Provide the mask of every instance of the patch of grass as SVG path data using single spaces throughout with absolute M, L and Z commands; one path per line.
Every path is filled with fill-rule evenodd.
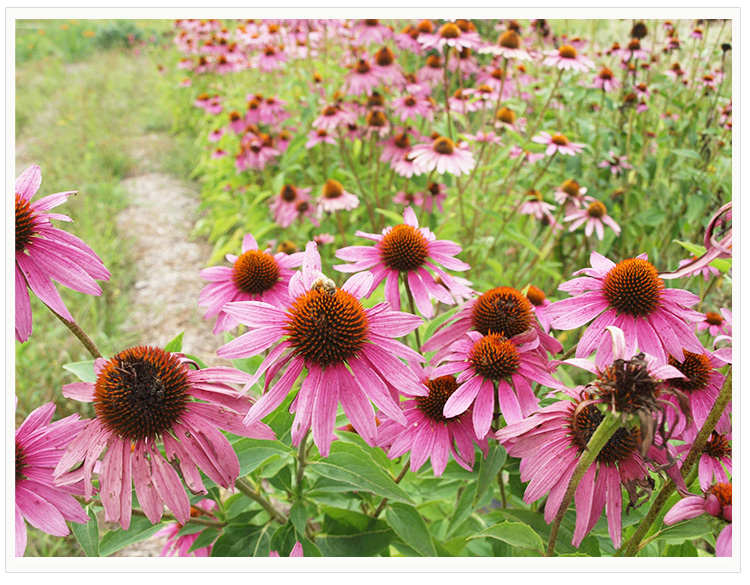
M 112 274 L 111 282 L 100 283 L 104 294 L 96 298 L 58 286 L 63 299 L 76 320 L 106 355 L 135 340 L 122 331 L 129 314 L 129 291 L 135 279 L 128 255 L 129 244 L 117 230 L 117 214 L 129 203 L 119 181 L 135 170 L 135 161 L 131 153 L 133 143 L 159 118 L 168 119 L 167 115 L 159 111 L 157 96 L 161 79 L 149 55 L 134 56 L 115 51 L 95 52 L 87 62 L 71 65 L 64 64 L 58 56 L 25 64 L 16 71 L 18 174 L 30 164 L 41 165 L 43 181 L 38 197 L 65 190 L 79 190 L 59 211 L 72 217 L 75 223 L 60 226 L 83 239 L 96 251 Z M 33 332 L 28 342 L 16 345 L 16 388 L 19 420 L 44 402 L 55 400 L 58 404 L 58 416 L 81 410 L 81 404 L 61 398 L 60 385 L 74 381 L 61 367 L 64 363 L 88 359 L 88 354 L 60 322 L 32 294 Z M 158 161 L 160 150 L 151 155 Z

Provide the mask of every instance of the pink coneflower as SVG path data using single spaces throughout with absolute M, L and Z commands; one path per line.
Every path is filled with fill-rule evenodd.
M 406 51 L 417 54 L 421 54 L 423 50 L 417 39 L 421 33 L 419 29 L 412 24 L 408 24 L 401 32 L 394 35 L 394 41 L 397 47 Z M 433 28 L 429 28 L 426 32 L 432 32 Z M 432 27 L 431 22 L 429 27 Z
M 380 23 L 379 19 L 362 19 L 351 28 L 355 42 L 360 45 L 379 44 L 383 44 L 385 41 L 393 36 L 393 29 Z
M 73 439 L 80 433 L 86 422 L 79 420 L 79 414 L 74 414 L 51 424 L 56 406 L 52 403 L 48 403 L 32 411 L 15 433 L 15 556 L 20 557 L 24 555 L 27 542 L 26 521 L 38 529 L 55 536 L 67 536 L 69 531 L 66 521 L 85 523 L 89 522 L 89 517 L 72 495 L 83 495 L 83 487 L 79 484 L 63 487 L 55 486 L 52 472 Z
M 413 95 L 408 95 L 403 97 L 395 99 L 391 103 L 395 114 L 399 117 L 401 121 L 405 121 L 410 118 L 414 120 L 418 120 L 423 117 L 431 121 L 434 116 L 432 101 Z
M 289 554 L 289 558 L 296 557 L 304 557 L 303 550 L 303 544 L 297 541 Z M 274 558 L 280 557 L 278 551 L 271 551 L 268 557 L 276 557 Z
M 344 91 L 349 94 L 355 96 L 363 94 L 371 95 L 380 82 L 379 78 L 373 70 L 369 62 L 364 59 L 360 59 L 349 71 L 346 75 L 344 83 Z
M 576 357 L 586 357 L 597 349 L 596 364 L 611 362 L 611 347 L 600 342 L 606 326 L 613 325 L 624 330 L 630 351 L 637 347 L 643 351 L 666 362 L 668 353 L 682 357 L 682 350 L 702 352 L 703 348 L 688 322 L 697 322 L 703 315 L 687 308 L 700 300 L 695 294 L 679 289 L 667 289 L 645 253 L 617 264 L 594 251 L 591 255 L 591 268 L 585 268 L 575 273 L 586 275 L 561 284 L 559 290 L 570 292 L 574 297 L 554 302 L 547 310 L 555 329 L 568 330 L 577 328 L 593 320 L 577 344 Z
M 230 153 L 220 148 L 216 148 L 218 149 L 213 150 L 211 154 L 211 158 L 214 159 L 220 159 L 226 157 Z
M 428 213 L 433 213 L 435 207 L 440 213 L 444 213 L 443 203 L 447 198 L 447 184 L 441 183 L 429 182 L 423 194 L 423 201 L 422 208 Z
M 417 39 L 424 50 L 434 49 L 441 51 L 446 46 L 461 50 L 465 48 L 472 49 L 478 49 L 482 44 L 481 38 L 474 30 L 468 30 L 464 31 L 459 24 L 452 22 L 447 22 L 440 27 L 436 33 L 422 33 Z
M 581 187 L 579 183 L 572 179 L 566 179 L 554 192 L 554 200 L 561 205 L 566 204 L 566 211 L 570 212 L 574 209 L 580 209 L 585 202 L 585 195 L 587 192 L 587 188 Z
M 533 142 L 547 145 L 545 152 L 545 156 L 551 156 L 558 152 L 563 155 L 576 156 L 574 155 L 583 151 L 584 144 L 574 143 L 570 142 L 566 136 L 558 132 L 552 135 L 546 132 L 540 132 L 540 134 L 532 138 Z
M 222 103 L 224 98 L 217 96 L 212 97 L 204 108 L 207 114 L 218 115 L 223 111 L 223 107 Z
M 464 146 L 455 144 L 449 137 L 439 136 L 433 140 L 432 144 L 424 144 L 416 145 L 412 151 L 415 163 L 425 168 L 428 172 L 435 170 L 440 174 L 448 173 L 459 176 L 470 172 L 476 164 L 473 154 Z
M 577 49 L 569 45 L 563 45 L 558 50 L 547 52 L 548 57 L 543 61 L 543 65 L 554 66 L 561 70 L 574 70 L 580 72 L 585 72 L 594 67 L 594 63 L 589 59 L 583 55 L 579 55 Z
M 487 85 L 499 95 L 502 89 L 501 100 L 506 100 L 513 96 L 514 92 L 513 86 L 511 82 L 511 76 L 507 74 L 504 69 L 490 67 L 480 71 L 477 77 L 477 83 L 481 85 Z
M 591 87 L 597 89 L 601 89 L 606 93 L 617 90 L 621 85 L 620 83 L 616 78 L 613 71 L 607 67 L 603 67 L 594 79 Z
M 318 246 L 332 244 L 335 242 L 335 238 L 332 234 L 326 233 L 322 233 L 314 236 L 313 239 Z
M 448 67 L 449 71 L 454 72 L 458 70 L 463 78 L 467 79 L 473 75 L 476 75 L 480 70 L 475 58 L 471 50 L 472 49 L 464 48 L 460 50 L 454 49 L 450 52 Z
M 409 178 L 413 176 L 419 176 L 427 172 L 428 172 L 424 165 L 415 161 L 415 156 L 410 149 L 408 152 L 396 160 L 391 162 L 391 166 L 396 174 L 402 177 Z
M 277 195 L 272 198 L 269 205 L 275 221 L 280 227 L 285 228 L 289 227 L 294 221 L 300 217 L 300 213 L 299 204 L 303 202 L 309 202 L 311 188 L 302 189 L 290 184 L 285 184 Z
M 601 168 L 609 168 L 612 175 L 620 175 L 627 169 L 633 169 L 632 165 L 628 161 L 626 155 L 617 155 L 612 151 L 610 149 L 608 157 L 597 165 Z
M 506 31 L 499 36 L 497 44 L 484 46 L 478 50 L 479 54 L 490 54 L 503 57 L 506 59 L 531 60 L 531 56 L 522 46 L 523 42 L 520 36 L 516 31 L 511 29 Z
M 665 525 L 671 525 L 684 520 L 688 520 L 699 516 L 704 513 L 720 518 L 728 522 L 716 539 L 716 557 L 732 557 L 732 483 L 718 483 L 705 490 L 703 497 L 691 494 L 677 502 L 665 515 L 663 519 Z
M 315 242 L 308 242 L 302 270 L 293 277 L 289 287 L 291 303 L 285 310 L 260 302 L 233 303 L 227 309 L 241 322 L 248 326 L 249 331 L 219 349 L 218 356 L 229 359 L 252 357 L 274 346 L 255 374 L 254 380 L 268 370 L 264 394 L 248 413 L 244 423 L 251 425 L 273 411 L 282 403 L 306 366 L 308 372 L 291 407 L 295 415 L 291 433 L 293 444 L 297 445 L 311 426 L 314 441 L 323 457 L 328 455 L 333 437 L 337 407 L 340 400 L 347 416 L 359 435 L 370 445 L 375 445 L 376 429 L 375 416 L 370 400 L 389 417 L 404 421 L 397 400 L 390 392 L 389 384 L 396 385 L 403 394 L 417 396 L 428 392 L 418 378 L 399 358 L 423 362 L 420 354 L 393 339 L 409 334 L 422 323 L 421 317 L 392 311 L 386 302 L 365 310 L 360 301 L 372 288 L 372 274 L 365 272 L 352 276 L 340 289 L 321 272 L 321 263 Z M 270 391 L 267 387 L 286 365 L 286 369 Z
M 229 384 L 247 384 L 251 377 L 237 370 L 219 367 L 196 370 L 189 367 L 193 362 L 180 354 L 174 354 L 155 347 L 141 346 L 121 351 L 108 360 L 96 359 L 94 366 L 96 382 L 63 385 L 63 396 L 84 402 L 92 402 L 96 415 L 71 444 L 54 470 L 57 485 L 67 485 L 83 480 L 86 499 L 90 498 L 93 490 L 92 473 L 102 451 L 107 448 L 99 471 L 100 499 L 105 511 L 106 521 L 119 523 L 125 531 L 129 528 L 132 509 L 132 484 L 147 518 L 154 524 L 160 521 L 165 503 L 181 524 L 187 523 L 190 516 L 190 503 L 179 475 L 169 462 L 178 459 L 182 477 L 192 493 L 207 493 L 202 481 L 199 469 L 218 485 L 231 489 L 240 471 L 238 458 L 220 428 L 237 435 L 262 439 L 274 439 L 274 432 L 262 422 L 246 427 L 241 422 L 251 405 L 250 399 L 241 397 Z M 162 441 L 167 459 L 156 445 Z
M 708 440 L 699 459 L 698 477 L 701 489 L 707 491 L 713 483 L 726 483 L 730 481 L 729 477 L 732 473 L 732 448 L 731 444 L 732 436 L 731 432 L 723 433 L 713 431 Z M 677 447 L 678 452 L 688 452 L 692 446 L 689 442 Z
M 324 213 L 334 213 L 338 211 L 349 211 L 359 206 L 359 200 L 358 196 L 344 190 L 343 186 L 340 182 L 333 179 L 328 179 L 322 189 L 320 197 L 318 198 L 317 205 L 320 214 Z
M 668 357 L 668 363 L 682 373 L 684 378 L 670 380 L 669 386 L 683 393 L 687 398 L 684 402 L 688 402 L 693 424 L 686 427 L 684 420 L 675 420 L 675 413 L 671 410 L 667 412 L 667 421 L 675 434 L 682 434 L 683 439 L 692 442 L 706 421 L 711 410 L 718 397 L 726 377 L 717 370 L 725 365 L 724 361 L 704 348 L 701 352 L 693 352 L 685 350 L 676 355 L 671 353 Z M 731 424 L 729 419 L 730 405 L 722 415 L 716 426 L 717 431 L 724 433 L 731 431 Z M 677 401 L 674 397 L 669 399 L 677 406 Z
M 338 128 L 357 121 L 354 113 L 343 108 L 338 104 L 333 104 L 324 107 L 320 115 L 312 122 L 312 127 L 330 132 L 334 132 Z
M 519 145 L 512 145 L 509 151 L 509 159 L 515 159 L 521 157 L 523 161 L 523 165 L 529 164 L 533 164 L 545 158 L 547 156 L 543 153 L 534 153 L 530 151 L 522 149 Z
M 618 355 L 618 360 L 603 370 L 590 370 L 600 377 L 587 391 L 580 387 L 566 391 L 568 397 L 543 408 L 526 419 L 509 425 L 497 432 L 496 437 L 512 457 L 521 457 L 521 481 L 529 483 L 523 497 L 525 503 L 531 503 L 548 494 L 544 513 L 546 523 L 551 523 L 558 511 L 580 456 L 587 448 L 588 442 L 605 417 L 595 403 L 609 404 L 611 400 L 631 413 L 638 404 L 619 405 L 620 398 L 633 396 L 631 377 L 638 373 L 637 379 L 644 388 L 636 396 L 651 399 L 658 393 L 658 381 L 653 380 L 651 371 L 644 372 L 644 361 L 625 361 L 624 341 L 620 330 L 620 341 L 614 353 Z M 636 504 L 642 490 L 650 491 L 648 470 L 640 452 L 643 447 L 638 427 L 623 426 L 609 439 L 582 478 L 575 492 L 576 522 L 572 543 L 576 548 L 593 528 L 606 506 L 609 534 L 616 549 L 621 546 L 622 504 L 622 486 L 626 488 L 630 497 L 628 508 Z M 652 445 L 646 455 L 660 461 L 665 460 Z
M 368 295 L 385 280 L 385 298 L 394 310 L 400 310 L 401 306 L 398 278 L 403 277 L 415 300 L 418 311 L 426 317 L 433 317 L 432 298 L 447 304 L 456 304 L 449 292 L 471 294 L 469 290 L 455 282 L 438 264 L 451 270 L 462 271 L 468 270 L 471 266 L 453 257 L 461 251 L 461 247 L 453 242 L 445 240 L 436 240 L 436 236 L 427 227 L 419 228 L 416 215 L 411 207 L 404 209 L 404 224 L 384 229 L 382 234 L 373 234 L 357 231 L 356 235 L 375 241 L 375 246 L 353 246 L 340 249 L 336 253 L 336 257 L 354 263 L 334 266 L 339 271 L 349 273 L 371 270 L 373 277 L 372 287 Z M 427 269 L 442 279 L 444 287 L 436 285 L 434 278 Z
M 518 212 L 524 215 L 531 215 L 540 220 L 547 214 L 554 210 L 555 206 L 544 201 L 541 193 L 537 190 L 531 190 L 526 193 L 526 198 L 519 207 Z
M 488 132 L 478 131 L 475 135 L 469 134 L 464 134 L 464 137 L 469 140 L 472 141 L 485 144 L 493 144 L 499 146 L 503 145 L 502 138 L 498 135 L 497 135 L 492 131 Z
M 496 103 L 499 99 L 499 93 L 487 84 L 480 84 L 477 88 L 466 90 L 473 97 L 478 99 L 477 105 L 478 109 L 490 109 L 494 110 L 496 107 Z
M 42 302 L 68 321 L 74 321 L 52 281 L 76 291 L 97 296 L 102 295 L 102 290 L 95 280 L 109 280 L 110 274 L 100 259 L 90 247 L 77 237 L 53 226 L 51 220 L 72 221 L 68 216 L 47 211 L 64 203 L 74 191 L 55 193 L 33 202 L 31 200 L 41 186 L 41 168 L 35 164 L 24 171 L 15 181 L 15 337 L 20 342 L 26 342 L 32 331 L 32 318 L 29 287 Z
M 287 102 L 273 96 L 267 98 L 262 101 L 259 108 L 260 112 L 260 123 L 276 126 L 291 116 L 285 109 Z
M 526 294 L 533 307 L 537 319 L 541 327 L 545 333 L 549 333 L 550 327 L 550 320 L 546 313 L 546 308 L 551 305 L 551 301 L 547 300 L 545 293 L 537 287 L 533 285 L 529 285 Z
M 219 128 L 214 130 L 209 133 L 208 138 L 209 142 L 213 142 L 214 143 L 219 141 L 224 136 L 225 132 L 224 128 Z M 243 132 L 245 128 L 244 124 L 243 126 L 239 133 Z
M 477 437 L 486 437 L 491 427 L 496 395 L 501 413 L 508 423 L 518 422 L 538 409 L 539 400 L 532 390 L 531 381 L 559 390 L 562 386 L 547 373 L 547 362 L 536 350 L 539 344 L 539 338 L 534 330 L 528 330 L 522 334 L 508 338 L 500 333 L 491 333 L 485 336 L 477 331 L 470 331 L 448 348 L 447 354 L 438 361 L 444 363 L 435 369 L 434 376 L 441 376 L 458 373 L 456 380 L 462 386 L 447 399 L 442 414 L 449 419 L 465 412 L 473 405 L 472 416 L 474 431 Z
M 712 311 L 705 313 L 703 320 L 698 322 L 697 327 L 698 332 L 707 330 L 712 337 L 723 335 L 731 337 L 732 333 L 731 323 L 732 315 L 728 309 L 722 308 L 721 313 L 711 312 Z
M 210 282 L 202 290 L 199 296 L 199 305 L 207 308 L 204 319 L 217 318 L 213 331 L 214 334 L 234 329 L 239 324 L 232 316 L 223 310 L 227 303 L 238 301 L 258 300 L 281 307 L 286 306 L 289 301 L 287 289 L 294 269 L 302 264 L 302 253 L 288 255 L 282 252 L 272 254 L 269 250 L 261 251 L 254 237 L 250 234 L 246 234 L 243 239 L 241 256 L 227 254 L 227 260 L 232 263 L 232 267 L 216 266 L 202 270 L 199 276 Z
M 335 146 L 337 141 L 333 135 L 322 129 L 312 129 L 307 136 L 308 140 L 305 145 L 305 149 L 310 149 L 321 143 L 329 144 Z
M 456 462 L 465 469 L 472 471 L 475 461 L 475 442 L 487 456 L 488 447 L 487 438 L 477 438 L 469 421 L 470 410 L 453 418 L 446 418 L 443 414 L 445 403 L 460 387 L 454 376 L 429 377 L 433 368 L 427 367 L 423 372 L 419 372 L 428 391 L 427 395 L 408 399 L 402 402 L 403 412 L 407 422 L 406 426 L 390 420 L 385 420 L 378 428 L 378 445 L 388 451 L 388 458 L 393 459 L 410 452 L 410 469 L 415 473 L 430 458 L 434 477 L 440 477 L 445 469 L 451 454 Z
M 423 196 L 421 192 L 398 191 L 396 195 L 392 198 L 393 203 L 407 207 L 411 205 L 415 205 L 418 207 L 423 207 Z
M 477 331 L 483 335 L 500 334 L 507 338 L 517 337 L 533 328 L 539 338 L 541 347 L 553 353 L 557 353 L 563 349 L 557 340 L 541 331 L 534 319 L 534 310 L 528 298 L 519 291 L 511 287 L 496 287 L 465 303 L 452 319 L 439 327 L 433 335 L 421 348 L 423 352 L 437 351 L 434 360 L 440 360 L 448 351 L 449 346 L 460 339 L 469 331 Z
M 477 100 L 473 100 L 473 92 L 469 89 L 464 89 L 458 88 L 448 100 L 449 108 L 452 111 L 459 112 L 465 115 L 466 114 L 477 111 L 481 108 L 482 104 Z
M 623 62 L 628 63 L 633 60 L 639 59 L 644 60 L 648 59 L 648 51 L 642 48 L 639 39 L 631 39 L 626 48 L 620 49 L 619 54 Z
M 268 72 L 273 70 L 282 68 L 283 64 L 289 59 L 283 49 L 271 46 L 268 46 L 256 56 L 255 61 L 256 66 L 263 72 Z
M 411 140 L 408 134 L 416 134 L 413 130 L 407 128 L 395 134 L 387 140 L 378 144 L 383 147 L 383 151 L 380 157 L 380 162 L 385 162 L 394 163 L 401 159 L 411 151 Z
M 425 63 L 425 66 L 418 70 L 417 77 L 420 82 L 430 85 L 434 85 L 438 83 L 442 80 L 444 72 L 443 71 L 442 58 L 438 55 L 432 54 L 427 56 Z
M 368 139 L 373 136 L 381 137 L 390 132 L 390 125 L 384 111 L 380 109 L 371 109 L 367 114 L 365 120 L 365 137 Z
M 586 208 L 571 211 L 565 217 L 563 221 L 570 222 L 569 231 L 573 232 L 585 223 L 585 233 L 586 237 L 590 237 L 595 229 L 598 238 L 600 241 L 604 239 L 604 226 L 607 225 L 614 231 L 616 235 L 620 234 L 621 230 L 620 226 L 608 215 L 606 206 L 602 203 L 592 199 Z
M 195 550 L 190 553 L 190 549 L 203 531 L 194 532 L 187 534 L 180 534 L 184 527 L 179 523 L 170 523 L 154 534 L 154 537 L 166 537 L 166 542 L 160 554 L 161 557 L 209 557 L 212 549 L 212 544 Z M 212 499 L 204 498 L 190 507 L 190 518 L 204 516 L 207 511 L 210 515 L 217 508 L 216 504 Z
M 401 70 L 395 62 L 395 56 L 389 47 L 382 47 L 373 57 L 374 61 L 373 68 L 374 72 L 383 82 L 398 85 L 402 83 L 404 78 Z

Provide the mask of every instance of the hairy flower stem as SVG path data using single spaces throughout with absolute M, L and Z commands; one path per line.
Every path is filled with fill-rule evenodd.
M 444 59 L 444 66 L 443 85 L 445 97 L 445 112 L 447 117 L 449 138 L 453 141 L 453 124 L 451 114 L 449 99 L 448 65 L 450 48 L 446 46 L 446 49 Z
M 407 457 L 403 467 L 400 473 L 395 479 L 395 483 L 398 484 L 402 481 L 406 474 L 409 469 L 409 458 Z M 387 497 L 382 500 L 380 504 L 373 514 L 373 519 L 378 517 L 382 512 L 386 506 L 388 501 Z
M 281 524 L 286 524 L 287 518 L 261 494 L 260 488 L 255 488 L 246 478 L 238 478 L 235 483 L 235 487 L 242 493 L 257 503 L 270 514 L 271 518 Z
M 306 457 L 307 451 L 307 441 L 310 431 L 308 430 L 303 437 L 300 443 L 298 450 L 296 481 L 297 494 L 300 498 L 302 494 L 302 483 L 304 479 L 304 473 L 307 463 Z
M 581 480 L 591 465 L 595 463 L 597 456 L 607 442 L 621 426 L 621 421 L 619 417 L 611 416 L 605 416 L 587 444 L 587 448 L 581 455 L 570 481 L 566 492 L 554 520 L 547 548 L 546 556 L 553 556 L 560 525 L 565 514 L 574 497 L 576 491 Z
M 560 69 L 555 83 L 546 102 L 537 116 L 536 122 L 532 128 L 532 129 L 526 132 L 527 139 L 526 144 L 534 135 L 543 121 L 546 112 L 560 84 L 562 78 L 563 70 Z
M 730 367 L 724 384 L 716 401 L 685 459 L 680 470 L 683 478 L 688 477 L 691 473 L 693 467 L 698 461 L 711 434 L 732 397 L 732 372 Z M 670 480 L 662 488 L 645 517 L 639 524 L 635 532 L 623 547 L 624 556 L 635 556 L 639 551 L 641 542 L 650 529 L 670 495 L 675 491 L 675 484 Z
M 339 136 L 338 144 L 343 159 L 348 165 L 353 175 L 361 193 L 372 225 L 373 231 L 378 231 L 378 226 L 373 208 L 372 203 L 365 195 L 366 191 L 363 186 L 356 169 L 356 167 L 344 147 L 343 138 Z
M 52 309 L 48 307 L 51 312 L 75 335 L 94 359 L 102 358 L 102 355 L 95 344 L 81 328 L 78 324 L 73 321 L 69 321 Z

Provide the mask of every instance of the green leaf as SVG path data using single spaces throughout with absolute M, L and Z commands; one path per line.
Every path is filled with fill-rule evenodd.
M 198 536 L 190 548 L 188 552 L 193 552 L 199 549 L 210 546 L 222 532 L 216 528 L 210 527 L 205 527 L 203 531 Z
M 102 537 L 99 547 L 100 555 L 104 557 L 108 556 L 131 544 L 145 540 L 149 538 L 164 526 L 160 524 L 152 525 L 150 521 L 146 518 L 140 517 L 132 517 L 129 530 L 125 531 L 121 529 L 114 530 L 107 533 Z
M 184 333 L 183 331 L 168 343 L 166 345 L 164 348 L 165 351 L 170 352 L 181 352 Z
M 664 528 L 657 537 L 658 540 L 662 540 L 669 544 L 679 544 L 687 540 L 694 540 L 711 533 L 712 529 L 706 514 L 698 517 Z
M 298 533 L 304 535 L 307 522 L 308 514 L 305 505 L 297 500 L 292 506 L 290 510 L 290 519 Z
M 422 556 L 437 556 L 437 554 L 430 534 L 423 518 L 414 506 L 407 505 L 399 503 L 393 503 L 386 509 L 385 519 L 388 524 L 399 537 L 402 541 L 415 550 Z
M 96 375 L 94 371 L 94 360 L 86 360 L 88 361 L 75 362 L 63 364 L 63 369 L 67 370 L 75 375 L 84 382 L 94 383 L 96 380 Z
M 402 224 L 404 220 L 402 216 L 394 211 L 380 208 L 375 208 L 376 212 L 393 221 L 397 224 Z
M 71 529 L 77 540 L 81 546 L 87 557 L 99 557 L 99 536 L 98 521 L 93 509 L 89 508 L 88 515 L 90 519 L 87 523 L 83 524 L 71 522 Z
M 450 520 L 447 530 L 447 535 L 448 537 L 452 536 L 454 532 L 471 514 L 474 508 L 472 503 L 474 498 L 474 490 L 467 486 L 462 492 L 454 513 Z
M 245 525 L 235 525 L 231 524 L 224 528 L 220 537 L 216 540 L 211 553 L 211 557 L 243 557 L 254 556 L 267 557 L 270 553 L 270 545 L 272 525 L 270 523 L 263 526 Z
M 477 482 L 476 493 L 473 500 L 473 506 L 476 506 L 479 501 L 489 487 L 496 479 L 498 473 L 505 462 L 507 457 L 507 452 L 501 445 L 497 444 L 490 448 L 487 458 L 481 460 L 480 465 L 479 476 Z
M 246 476 L 273 458 L 288 454 L 292 451 L 289 447 L 277 441 L 262 440 L 247 438 L 234 438 L 230 441 L 238 458 L 240 465 L 240 476 Z M 209 479 L 205 479 L 204 484 L 207 488 L 216 485 Z
M 358 445 L 337 441 L 332 445 L 330 455 L 327 459 L 309 463 L 309 467 L 322 476 L 351 485 L 359 490 L 366 491 L 389 499 L 394 502 L 413 503 L 408 494 L 399 487 L 388 473 L 376 465 L 372 458 Z
M 388 547 L 396 537 L 395 533 L 389 528 L 374 529 L 353 535 L 344 535 L 326 534 L 317 536 L 315 543 L 323 556 L 344 557 L 358 557 L 375 556 Z
M 543 554 L 545 549 L 543 540 L 532 528 L 525 524 L 518 522 L 510 522 L 506 521 L 494 525 L 471 537 L 468 539 L 483 538 L 493 538 L 514 546 L 536 550 Z

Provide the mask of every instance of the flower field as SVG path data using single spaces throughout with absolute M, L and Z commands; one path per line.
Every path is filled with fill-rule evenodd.
M 16 395 L 15 555 L 21 557 L 141 555 L 221 557 L 732 557 L 732 20 L 314 20 L 16 21 L 15 331 Z

